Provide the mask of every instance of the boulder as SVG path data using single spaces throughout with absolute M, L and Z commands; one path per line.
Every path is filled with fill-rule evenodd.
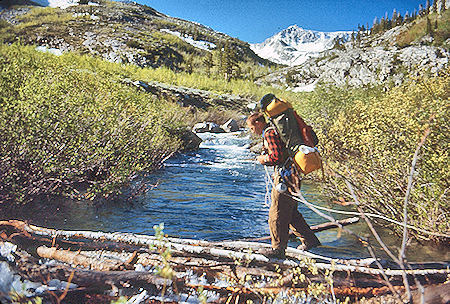
M 196 150 L 198 149 L 200 144 L 202 141 L 202 139 L 195 134 L 195 133 L 190 130 L 186 130 L 183 135 L 182 137 L 183 143 L 183 151 L 191 151 Z
M 252 142 L 251 146 L 249 148 L 250 151 L 256 154 L 260 154 L 263 149 L 263 144 L 260 140 L 259 142 Z
M 198 133 L 210 132 L 213 133 L 221 133 L 225 132 L 220 126 L 213 122 L 201 122 L 203 123 L 199 123 L 195 124 L 192 130 L 193 132 Z
M 220 127 L 226 132 L 235 132 L 239 130 L 239 126 L 237 122 L 233 119 L 231 119 L 229 120 Z

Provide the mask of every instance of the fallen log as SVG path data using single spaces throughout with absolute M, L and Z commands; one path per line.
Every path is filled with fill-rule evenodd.
M 122 233 L 109 233 L 86 231 L 67 231 L 37 227 L 18 221 L 0 221 L 0 226 L 3 230 L 0 234 L 0 238 L 28 246 L 31 255 L 21 255 L 16 262 L 19 274 L 31 280 L 43 281 L 53 279 L 65 280 L 73 274 L 72 282 L 81 286 L 95 286 L 100 290 L 106 290 L 116 286 L 123 288 L 129 285 L 145 286 L 151 294 L 158 294 L 166 285 L 191 294 L 188 278 L 194 274 L 207 280 L 201 286 L 214 286 L 214 282 L 221 280 L 228 283 L 231 289 L 219 291 L 239 294 L 238 290 L 246 282 L 257 282 L 262 279 L 267 289 L 250 288 L 256 294 L 268 291 L 279 293 L 287 288 L 293 290 L 307 288 L 308 284 L 317 283 L 331 288 L 325 274 L 333 273 L 333 287 L 336 294 L 344 294 L 344 289 L 357 295 L 370 293 L 377 289 L 383 290 L 384 282 L 380 275 L 385 274 L 394 286 L 402 286 L 402 270 L 391 269 L 383 270 L 371 267 L 375 259 L 345 260 L 321 256 L 292 248 L 288 248 L 286 252 L 288 258 L 284 260 L 269 259 L 255 252 L 260 249 L 271 245 L 263 243 L 238 241 L 211 242 L 194 240 L 170 238 L 160 240 L 151 236 Z M 449 267 L 445 269 L 422 269 L 407 270 L 408 277 L 412 280 L 414 275 L 423 285 L 443 283 L 450 272 Z M 143 267 L 150 266 L 154 268 L 165 266 L 172 267 L 176 279 L 172 282 L 147 271 Z M 173 254 L 167 261 L 163 261 L 160 251 L 169 247 Z M 52 263 L 39 264 L 37 256 L 52 260 Z M 299 272 L 304 275 L 303 281 L 298 279 Z M 53 247 L 67 247 L 62 249 L 49 248 L 49 244 Z M 96 250 L 81 250 L 82 247 Z M 69 250 L 70 245 L 76 249 Z M 111 252 L 104 248 L 112 248 Z M 311 258 L 317 261 L 312 263 Z M 130 270 L 134 268 L 140 271 Z
M 257 288 L 237 287 L 227 287 L 210 285 L 188 284 L 186 285 L 189 287 L 198 289 L 201 285 L 204 290 L 210 290 L 219 292 L 223 294 L 229 293 L 231 292 L 237 294 L 250 295 L 254 294 L 255 295 L 259 294 L 266 295 L 274 295 L 278 294 L 282 292 L 286 292 L 289 290 L 285 287 L 261 287 Z M 353 296 L 362 297 L 370 297 L 383 295 L 389 292 L 389 287 L 370 288 L 372 287 L 350 287 L 337 287 L 333 288 L 334 294 L 339 297 Z M 305 292 L 309 291 L 307 287 L 302 287 L 298 288 L 290 288 L 288 293 L 295 294 L 301 292 Z M 396 286 L 395 289 L 400 291 L 404 290 L 404 287 Z
M 347 271 L 353 271 L 375 275 L 380 275 L 382 271 L 377 268 L 367 266 L 375 260 L 371 259 L 351 259 L 347 260 L 343 259 L 336 259 L 317 255 L 293 248 L 288 248 L 286 254 L 291 257 L 296 257 L 296 259 L 276 260 L 268 258 L 260 254 L 254 253 L 250 250 L 242 251 L 244 249 L 257 249 L 270 246 L 270 245 L 262 243 L 235 241 L 219 242 L 213 243 L 205 241 L 192 240 L 193 245 L 189 245 L 187 240 L 181 240 L 173 238 L 161 241 L 151 236 L 126 233 L 110 233 L 86 231 L 68 231 L 45 228 L 29 225 L 23 222 L 14 220 L 8 221 L 0 221 L 0 225 L 8 225 L 25 232 L 40 235 L 62 238 L 88 239 L 105 241 L 125 242 L 129 244 L 140 245 L 146 247 L 151 246 L 168 248 L 178 253 L 190 254 L 207 258 L 213 257 L 225 260 L 233 260 L 242 261 L 248 264 L 252 263 L 259 266 L 269 263 L 276 263 L 285 267 L 294 267 L 302 265 L 301 258 L 306 257 L 327 261 L 329 263 L 315 263 L 317 268 L 326 270 Z M 406 270 L 406 273 L 412 275 L 428 275 L 430 274 L 445 275 L 449 273 L 449 269 L 415 269 L 413 270 Z M 403 270 L 388 270 L 383 271 L 390 276 L 402 276 Z M 235 250 L 239 247 L 239 251 Z
M 113 271 L 102 271 L 77 268 L 62 264 L 40 264 L 38 260 L 24 250 L 18 250 L 14 253 L 19 257 L 16 260 L 16 270 L 21 276 L 31 281 L 37 282 L 48 281 L 55 279 L 63 281 L 67 281 L 72 276 L 71 281 L 79 286 L 88 287 L 92 289 L 94 285 L 98 290 L 111 289 L 111 286 L 119 286 L 126 287 L 132 285 L 143 286 L 148 290 L 152 290 L 155 292 L 163 286 L 171 286 L 175 283 L 179 289 L 183 284 L 183 280 L 178 280 L 172 281 L 145 271 L 133 271 L 129 270 Z
M 131 269 L 133 267 L 128 266 L 123 262 L 117 259 L 93 257 L 85 255 L 79 251 L 75 252 L 68 250 L 59 249 L 59 250 L 55 247 L 50 248 L 45 246 L 41 246 L 37 248 L 37 254 L 41 257 L 50 259 L 54 259 L 65 262 L 71 265 L 82 266 L 86 267 L 88 269 L 104 271 L 123 270 L 127 269 Z
M 350 225 L 359 222 L 359 217 L 353 217 L 345 219 L 341 220 L 337 220 L 336 222 L 328 222 L 317 225 L 312 226 L 310 227 L 313 232 L 318 232 L 339 227 L 339 225 L 344 226 Z M 270 236 L 266 236 L 266 237 L 255 238 L 251 238 L 243 239 L 243 241 L 252 241 L 257 242 L 271 240 Z M 289 234 L 290 237 L 295 237 L 295 236 L 292 231 Z

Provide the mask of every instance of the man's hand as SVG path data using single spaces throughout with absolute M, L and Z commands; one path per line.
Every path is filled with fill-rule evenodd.
M 257 157 L 257 161 L 262 164 L 264 164 L 268 162 L 269 160 L 269 159 L 268 155 L 260 155 L 258 156 Z

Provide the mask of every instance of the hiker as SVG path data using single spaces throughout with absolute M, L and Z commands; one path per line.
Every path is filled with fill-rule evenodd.
M 320 242 L 297 209 L 297 201 L 290 196 L 300 190 L 300 179 L 294 171 L 292 163 L 289 159 L 286 146 L 282 141 L 275 128 L 266 122 L 264 115 L 261 113 L 253 113 L 247 119 L 247 125 L 252 133 L 263 136 L 264 146 L 264 150 L 262 154 L 257 157 L 257 161 L 265 166 L 274 166 L 274 184 L 271 195 L 271 205 L 269 211 L 269 218 L 268 222 L 270 231 L 272 248 L 261 250 L 262 254 L 269 258 L 285 258 L 285 251 L 287 247 L 289 236 L 289 227 L 293 232 L 302 242 L 298 249 L 306 250 L 316 246 L 320 245 Z M 287 189 L 280 185 L 283 179 Z M 282 168 L 283 178 L 279 173 Z

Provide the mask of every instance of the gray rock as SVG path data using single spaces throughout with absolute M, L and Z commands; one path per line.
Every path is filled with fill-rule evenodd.
M 217 124 L 213 122 L 201 122 L 203 123 L 199 123 L 195 124 L 192 130 L 193 132 L 198 133 L 210 132 L 213 133 L 224 133 L 225 131 Z
M 256 154 L 260 154 L 263 148 L 263 144 L 261 140 L 260 142 L 256 142 L 252 143 L 252 144 L 249 149 L 250 149 L 250 151 Z
M 198 149 L 200 144 L 202 141 L 202 139 L 195 134 L 195 133 L 190 130 L 186 130 L 182 137 L 183 143 L 183 151 L 191 151 L 196 150 Z
M 229 119 L 225 124 L 221 125 L 221 128 L 226 132 L 235 132 L 239 130 L 239 126 L 238 123 L 233 119 Z
M 208 124 L 205 122 L 201 122 L 203 123 L 198 123 L 194 125 L 192 131 L 196 133 L 201 133 L 208 132 L 209 128 Z
M 209 132 L 214 133 L 224 133 L 225 131 L 218 125 L 214 123 L 209 123 Z

